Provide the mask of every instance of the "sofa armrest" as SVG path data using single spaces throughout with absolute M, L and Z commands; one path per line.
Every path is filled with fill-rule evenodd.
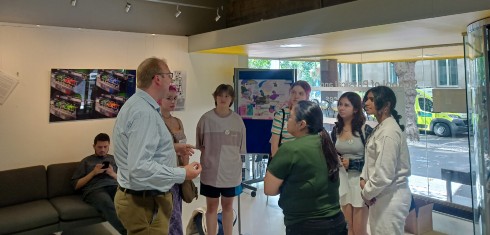
M 39 200 L 47 199 L 47 193 L 46 170 L 44 166 L 40 165 L 39 166 L 35 166 L 10 170 L 0 171 L 0 208 L 17 204 Z

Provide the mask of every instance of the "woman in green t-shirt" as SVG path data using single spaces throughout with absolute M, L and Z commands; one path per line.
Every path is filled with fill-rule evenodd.
M 340 163 L 331 139 L 323 126 L 323 115 L 319 106 L 311 101 L 299 101 L 293 108 L 288 120 L 287 129 L 296 139 L 282 145 L 269 165 L 264 182 L 264 194 L 269 195 L 276 195 L 280 194 L 279 205 L 283 210 L 286 229 L 286 235 L 335 235 L 347 235 L 346 223 L 339 204 L 339 167 Z

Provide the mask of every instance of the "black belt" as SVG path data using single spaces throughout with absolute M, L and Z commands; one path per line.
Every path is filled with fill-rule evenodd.
M 133 190 L 124 188 L 120 186 L 118 187 L 122 192 L 137 196 L 158 196 L 164 195 L 169 192 L 163 192 L 156 190 Z

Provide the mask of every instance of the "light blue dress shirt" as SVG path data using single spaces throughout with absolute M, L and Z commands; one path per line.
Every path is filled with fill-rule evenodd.
M 120 186 L 126 188 L 134 190 L 157 190 L 163 192 L 167 192 L 176 183 L 183 183 L 186 173 L 184 168 L 177 167 L 177 160 L 172 137 L 161 117 L 160 108 L 156 101 L 147 93 L 143 90 L 137 89 L 135 94 L 128 99 L 119 112 L 116 121 L 113 131 L 113 139 L 115 150 L 115 158 L 118 169 L 117 179 Z

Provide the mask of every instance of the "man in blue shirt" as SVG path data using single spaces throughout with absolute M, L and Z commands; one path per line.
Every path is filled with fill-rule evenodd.
M 94 139 L 94 143 L 93 147 L 96 152 L 92 155 L 88 156 L 81 161 L 72 178 L 72 184 L 76 190 L 82 190 L 83 194 L 83 200 L 95 207 L 114 228 L 121 234 L 126 234 L 126 230 L 119 220 L 116 214 L 114 204 L 114 198 L 117 188 L 117 167 L 115 163 L 114 156 L 108 154 L 110 143 L 110 137 L 104 133 L 99 133 Z
M 169 190 L 175 183 L 181 183 L 186 179 L 192 179 L 198 176 L 201 171 L 200 163 L 195 162 L 183 167 L 177 167 L 176 151 L 184 157 L 193 154 L 192 145 L 179 143 L 175 145 L 169 131 L 163 121 L 157 101 L 165 97 L 168 92 L 173 76 L 164 60 L 156 58 L 148 58 L 141 63 L 137 70 L 137 92 L 127 100 L 118 114 L 113 132 L 115 151 L 115 158 L 119 169 L 117 177 L 119 188 L 115 196 L 115 204 L 117 215 L 130 234 L 168 234 L 168 226 L 172 208 L 172 196 Z

